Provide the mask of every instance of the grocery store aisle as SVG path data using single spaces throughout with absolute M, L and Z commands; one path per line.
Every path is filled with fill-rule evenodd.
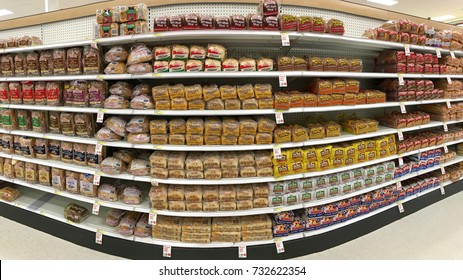
M 430 206 L 416 213 L 362 237 L 334 248 L 318 253 L 298 258 L 296 259 L 463 259 L 463 224 L 460 216 L 463 211 L 463 192 L 460 193 Z M 105 254 L 85 248 L 30 228 L 4 218 L 0 216 L 0 243 L 3 247 L 0 251 L 0 259 L 77 259 L 81 260 L 104 259 L 116 260 L 121 258 Z

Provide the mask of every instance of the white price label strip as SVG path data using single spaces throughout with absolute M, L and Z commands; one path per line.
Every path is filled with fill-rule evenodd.
M 283 241 L 279 240 L 277 241 L 275 241 L 277 253 L 280 254 L 280 253 L 284 253 L 285 251 L 283 243 Z
M 448 84 L 452 84 L 452 80 L 450 76 L 447 76 L 447 80 Z
M 448 145 L 443 145 L 444 151 L 446 153 L 450 152 L 449 151 L 448 147 L 446 146 Z M 448 130 L 449 129 L 445 130 L 448 131 Z
M 99 230 L 97 230 L 96 235 L 95 243 L 96 242 L 98 244 L 102 244 L 103 233 Z
M 400 109 L 402 114 L 406 114 L 407 113 L 406 108 L 404 104 L 400 104 Z
M 104 117 L 104 112 L 100 111 L 97 113 L 97 117 L 96 122 L 99 123 L 103 123 Z
M 287 85 L 287 79 L 286 75 L 279 75 L 279 87 L 287 87 L 288 83 Z
M 445 123 L 443 123 L 443 128 L 445 132 L 448 132 L 448 125 Z
M 92 210 L 92 214 L 97 215 L 99 215 L 100 205 L 102 203 L 98 202 L 95 202 L 93 205 Z
M 450 54 L 451 58 L 456 58 L 454 52 L 452 51 L 450 51 Z
M 154 179 L 151 180 L 151 185 L 154 186 L 159 186 L 159 182 Z
M 94 174 L 93 184 L 97 186 L 101 185 L 100 184 L 101 176 L 98 174 Z
M 171 258 L 171 246 L 164 245 L 163 248 L 163 257 L 170 258 Z
M 404 79 L 402 74 L 400 74 L 398 75 L 399 85 L 404 85 L 405 83 Z
M 445 195 L 445 190 L 443 186 L 440 187 L 441 195 Z
M 247 258 L 247 249 L 245 245 L 240 245 L 238 248 L 238 254 L 239 258 Z
M 445 175 L 446 174 L 445 167 L 443 166 L 441 166 L 441 171 L 442 175 Z
M 398 137 L 399 141 L 402 141 L 404 138 L 403 132 L 400 130 L 398 130 Z
M 282 158 L 282 154 L 281 149 L 279 146 L 274 146 L 273 149 L 274 158 L 277 159 L 278 159 Z
M 440 49 L 436 49 L 436 55 L 439 59 L 440 58 L 442 57 Z
M 284 121 L 283 112 L 276 112 L 275 115 L 276 123 L 279 124 L 284 124 Z
M 399 181 L 396 183 L 397 189 L 401 190 L 399 189 L 402 189 L 402 186 L 401 181 Z
M 283 34 L 285 33 L 281 34 L 282 47 L 283 46 L 290 46 L 290 42 L 289 35 L 287 34 Z
M 406 56 L 410 56 L 410 45 L 408 44 L 404 44 L 404 48 L 405 54 Z
M 150 212 L 149 215 L 149 219 L 148 223 L 151 225 L 156 225 L 157 223 L 157 213 L 154 212 Z
M 400 213 L 403 213 L 405 211 L 402 203 L 400 202 L 398 202 L 398 208 Z
M 399 157 L 398 159 L 399 163 L 399 167 L 400 166 L 404 165 L 403 157 Z
M 97 142 L 96 146 L 95 147 L 95 153 L 98 155 L 102 155 L 102 152 L 103 146 L 101 142 Z
M 446 102 L 447 106 L 447 108 L 451 109 L 452 107 L 451 103 L 448 99 Z

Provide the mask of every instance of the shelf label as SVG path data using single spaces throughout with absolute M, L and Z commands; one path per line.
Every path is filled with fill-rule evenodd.
M 446 153 L 450 152 L 449 151 L 447 145 L 444 144 L 443 146 L 445 154 Z M 448 131 L 448 130 L 447 129 L 447 131 Z
M 446 174 L 445 167 L 443 166 L 441 166 L 441 171 L 442 175 L 445 175 Z
M 445 132 L 448 132 L 448 127 L 447 123 L 443 123 L 443 127 Z
M 405 105 L 402 103 L 400 105 L 400 109 L 402 114 L 406 114 L 407 113 Z
M 61 192 L 57 190 L 54 190 L 54 194 L 57 195 L 61 195 Z
M 403 157 L 399 157 L 398 159 L 399 165 L 400 166 L 404 165 Z
M 97 75 L 96 78 L 98 81 L 103 81 L 105 77 L 104 75 Z
M 404 48 L 405 54 L 406 56 L 410 56 L 410 45 L 408 44 L 404 44 Z
M 287 87 L 287 79 L 286 75 L 279 75 L 279 87 Z
M 95 243 L 96 242 L 98 244 L 102 244 L 103 233 L 99 230 L 97 230 L 96 235 Z
M 397 205 L 398 203 L 398 208 L 400 213 L 403 213 L 405 211 L 403 206 L 402 202 L 398 202 Z
M 95 202 L 93 205 L 92 210 L 92 214 L 97 215 L 99 215 L 99 213 L 101 202 Z
M 93 184 L 97 186 L 101 185 L 100 184 L 101 176 L 98 174 L 94 174 Z
M 96 122 L 99 123 L 103 123 L 104 116 L 104 112 L 102 111 L 98 111 L 97 116 Z
M 283 208 L 281 207 L 276 207 L 278 208 L 274 208 L 273 212 L 275 213 L 279 213 L 283 211 Z
M 97 49 L 98 48 L 97 43 L 97 41 L 95 40 L 93 40 L 90 45 L 92 46 L 90 47 Z
M 171 246 L 163 245 L 163 257 L 170 258 L 171 258 Z
M 401 190 L 402 188 L 401 180 L 400 182 L 399 180 L 396 184 L 398 190 Z
M 404 136 L 402 131 L 400 130 L 398 130 L 397 133 L 398 133 L 398 137 L 399 141 L 400 141 L 404 140 Z
M 436 55 L 439 59 L 440 58 L 442 57 L 440 49 L 437 49 L 436 47 Z
M 452 51 L 450 51 L 450 54 L 451 58 L 456 58 L 454 52 Z
M 445 195 L 445 190 L 443 186 L 440 186 L 441 195 Z
M 283 246 L 283 241 L 281 240 L 277 240 L 275 241 L 276 247 L 276 249 L 278 254 L 283 253 L 285 252 L 284 245 Z
M 277 125 L 278 124 L 284 124 L 284 121 L 283 112 L 275 112 L 275 117 Z
M 157 213 L 153 212 L 155 211 L 150 211 L 149 216 L 148 224 L 149 223 L 151 225 L 156 225 L 157 223 Z
M 282 154 L 281 149 L 279 146 L 274 146 L 273 149 L 274 158 L 276 159 L 280 159 L 282 158 Z
M 402 74 L 398 74 L 399 85 L 405 85 L 405 83 L 404 78 Z
M 452 107 L 451 103 L 448 99 L 446 102 L 448 110 L 449 109 L 453 108 Z
M 247 258 L 247 249 L 245 245 L 240 245 L 238 248 L 238 254 L 239 258 Z
M 452 81 L 450 76 L 447 76 L 447 80 L 448 84 L 452 84 Z
M 282 46 L 290 46 L 290 42 L 289 35 L 285 33 L 282 33 L 281 36 Z
M 157 181 L 153 178 L 151 180 L 151 185 L 154 186 L 159 186 L 159 182 Z
M 153 73 L 152 76 L 155 77 L 160 77 L 163 75 L 160 73 Z
M 102 155 L 102 149 L 103 147 L 102 142 L 98 141 L 95 147 L 95 153 L 98 155 Z

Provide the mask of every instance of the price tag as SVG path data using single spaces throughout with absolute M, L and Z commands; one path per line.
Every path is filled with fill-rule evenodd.
M 102 244 L 103 233 L 99 230 L 97 230 L 96 235 L 95 243 L 96 242 L 98 244 Z
M 399 164 L 399 166 L 402 166 L 404 163 L 403 158 L 401 157 L 398 158 Z
M 279 124 L 284 124 L 284 121 L 283 112 L 276 112 L 275 115 L 276 123 Z
M 100 111 L 99 110 L 97 114 L 97 118 L 96 122 L 99 123 L 103 123 L 104 117 L 104 112 Z
M 96 39 L 95 41 L 94 39 L 91 43 L 91 47 L 97 49 L 98 48 L 97 43 Z
M 443 186 L 440 187 L 441 195 L 445 195 L 445 190 Z
M 290 46 L 290 42 L 289 35 L 284 33 L 282 33 L 281 36 L 282 46 Z
M 408 44 L 404 44 L 404 48 L 405 54 L 406 56 L 410 56 L 410 45 Z
M 396 203 L 398 204 L 398 208 L 400 213 L 403 213 L 405 211 L 402 203 L 400 202 Z
M 151 180 L 151 185 L 154 186 L 159 186 L 159 182 L 154 179 Z
M 240 245 L 238 248 L 239 258 L 247 258 L 247 249 L 245 245 Z
M 161 77 L 162 76 L 161 73 L 155 73 L 151 75 L 154 77 Z
M 447 76 L 447 80 L 448 84 L 452 84 L 452 81 L 450 76 Z
M 275 159 L 280 159 L 282 158 L 282 154 L 281 149 L 279 146 L 274 146 L 273 149 L 273 154 Z
M 397 189 L 401 190 L 399 189 L 402 189 L 402 186 L 401 181 L 399 181 L 396 183 Z
M 443 146 L 445 154 L 446 153 L 450 152 L 449 151 L 447 145 L 444 144 Z
M 93 184 L 97 186 L 100 185 L 100 181 L 101 177 L 99 174 L 94 174 Z
M 404 104 L 400 104 L 400 109 L 402 114 L 406 114 L 407 113 L 406 108 Z
M 101 202 L 95 202 L 93 205 L 92 210 L 92 214 L 97 215 L 99 215 L 100 206 Z
M 402 74 L 400 74 L 398 75 L 399 85 L 404 85 L 405 83 L 404 79 Z
M 163 257 L 170 258 L 171 258 L 171 246 L 164 245 L 163 248 Z
M 398 137 L 399 141 L 405 140 L 404 139 L 403 132 L 400 130 L 398 130 Z
M 286 75 L 279 75 L 279 87 L 287 87 L 287 79 Z
M 277 253 L 280 254 L 280 253 L 284 253 L 285 251 L 283 243 L 283 241 L 279 240 L 277 241 L 275 241 Z
M 448 132 L 448 125 L 445 123 L 443 123 L 443 127 L 445 132 Z
M 274 213 L 279 213 L 283 211 L 283 208 L 281 207 L 276 207 L 278 208 L 274 208 Z
M 448 110 L 449 109 L 453 108 L 452 107 L 451 103 L 448 99 L 446 102 Z
M 445 175 L 446 174 L 445 167 L 443 166 L 441 166 L 441 171 L 442 175 Z
M 61 195 L 61 192 L 57 190 L 54 190 L 54 194 L 59 195 Z
M 96 78 L 98 81 L 103 81 L 105 77 L 104 75 L 97 75 Z
M 436 47 L 436 55 L 439 59 L 440 58 L 442 57 L 440 49 L 437 49 Z
M 156 213 L 152 211 L 149 214 L 149 218 L 148 223 L 151 225 L 156 225 L 157 223 L 157 213 Z
M 97 142 L 96 146 L 95 147 L 95 153 L 98 155 L 102 155 L 102 150 L 103 146 L 101 142 Z
M 454 52 L 452 51 L 450 51 L 450 54 L 451 58 L 456 58 Z

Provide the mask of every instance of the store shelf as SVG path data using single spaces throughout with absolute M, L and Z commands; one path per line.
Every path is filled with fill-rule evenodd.
M 24 47 L 8 48 L 4 49 L 0 49 L 0 53 L 6 54 L 9 53 L 24 53 L 33 51 L 37 51 L 51 49 L 67 48 L 74 47 L 90 45 L 92 42 L 92 40 L 85 40 L 83 41 L 69 42 L 65 43 L 53 44 L 43 45 Z

